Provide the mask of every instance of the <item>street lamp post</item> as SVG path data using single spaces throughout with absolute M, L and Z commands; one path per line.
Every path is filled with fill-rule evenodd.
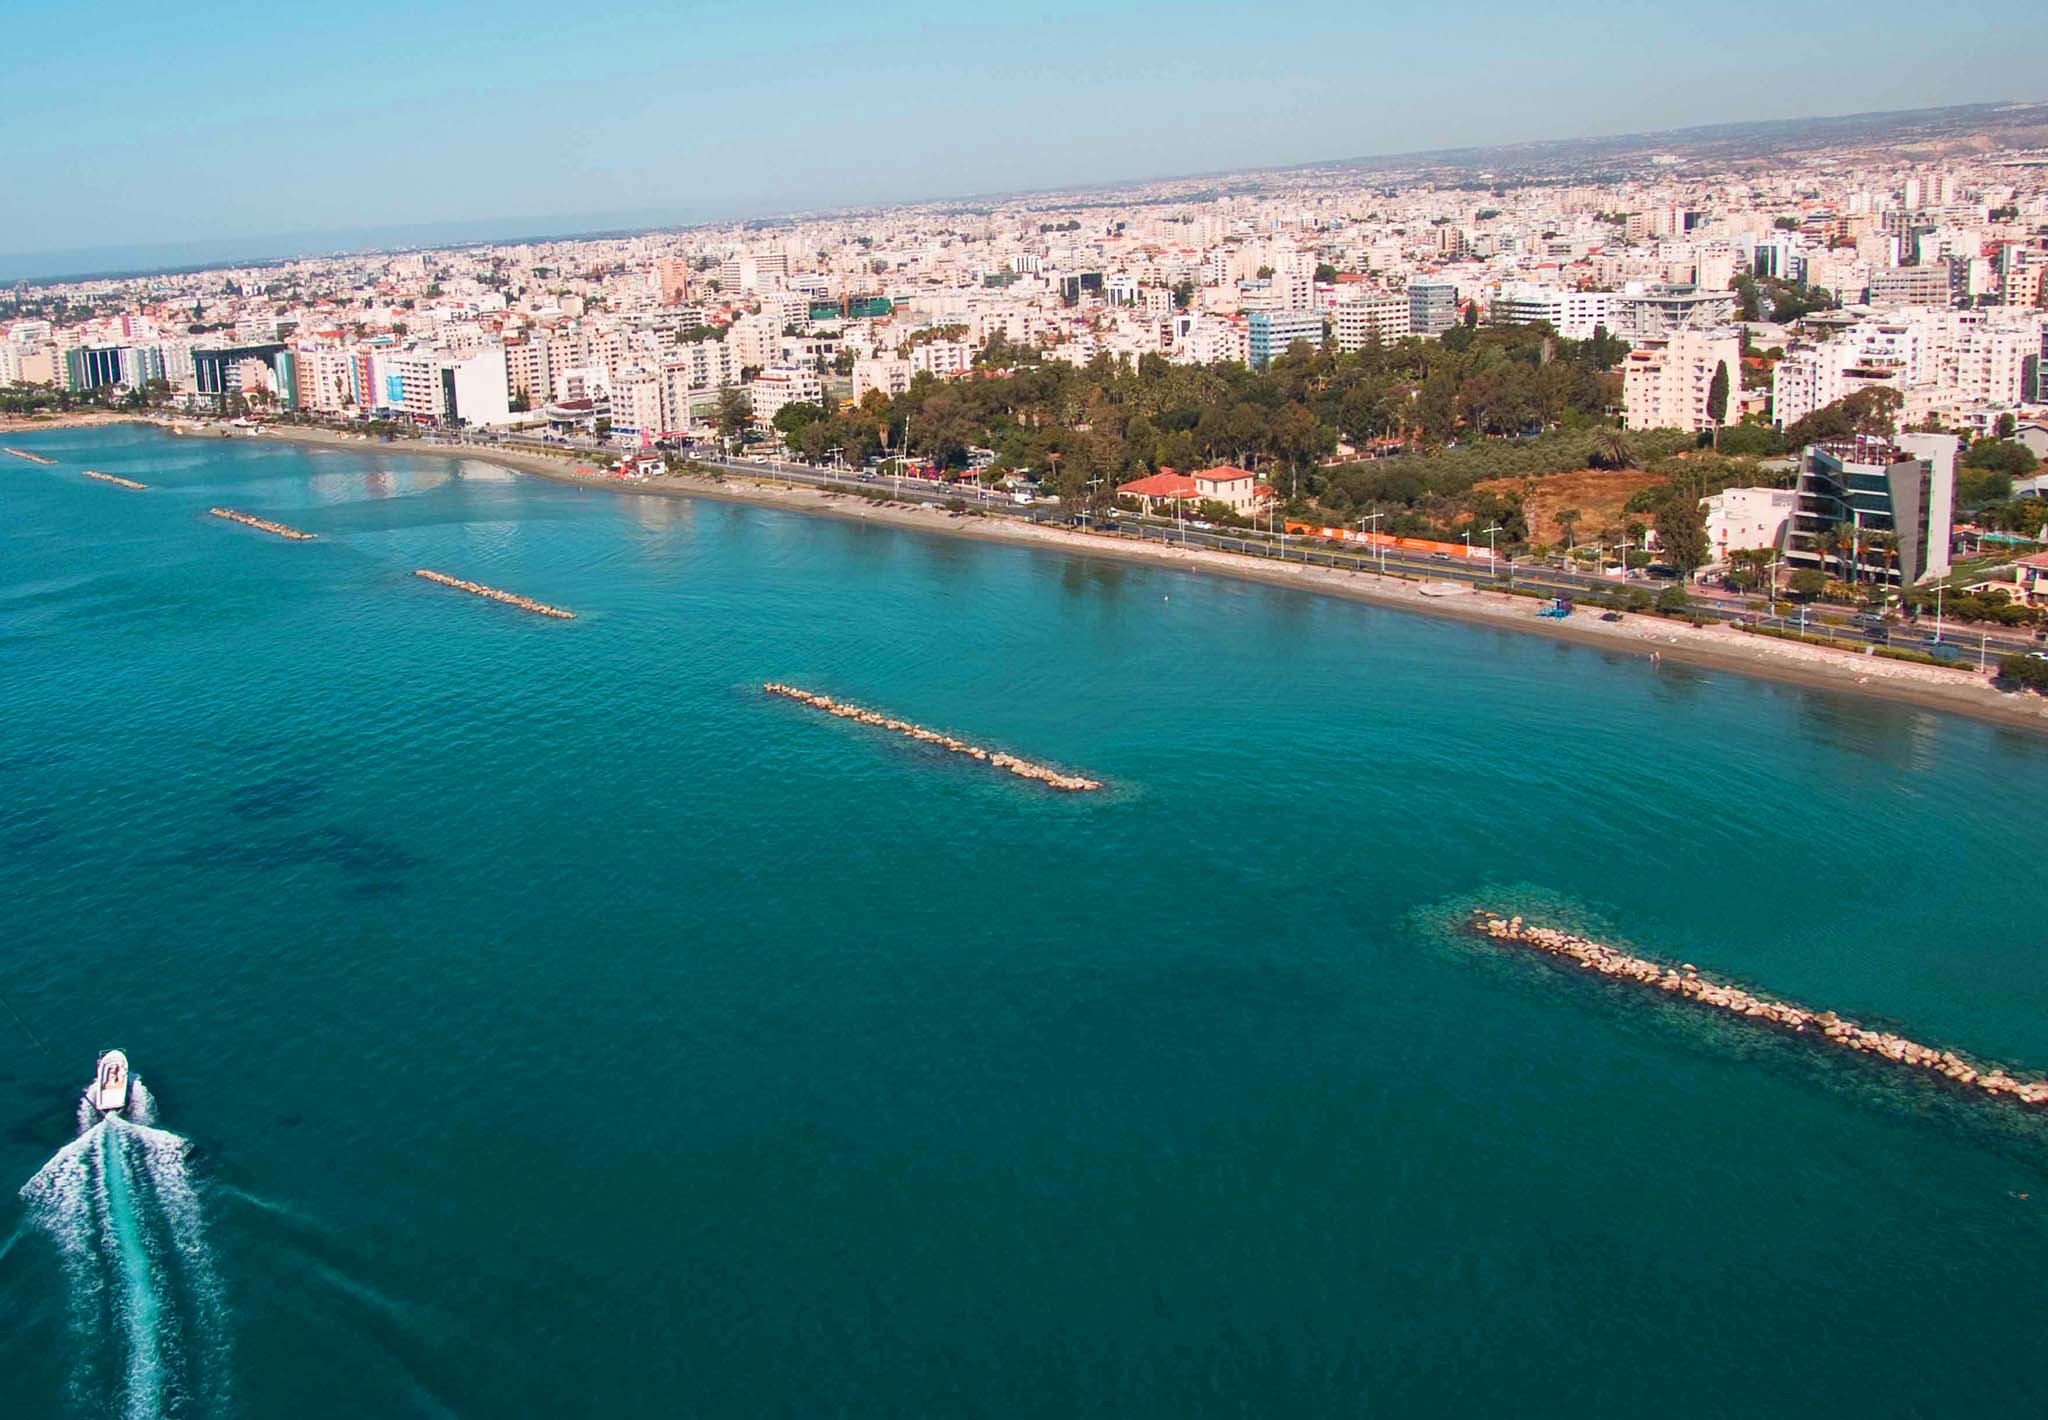
M 1372 536 L 1373 544 L 1378 552 L 1380 575 L 1386 576 L 1385 555 L 1385 546 L 1375 526 Z M 1367 517 L 1359 519 L 1363 523 L 1378 524 L 1385 516 L 1384 512 L 1376 511 Z
M 1495 535 L 1504 529 L 1496 522 L 1484 531 L 1488 537 L 1489 569 L 1490 575 L 1497 576 L 1495 548 Z

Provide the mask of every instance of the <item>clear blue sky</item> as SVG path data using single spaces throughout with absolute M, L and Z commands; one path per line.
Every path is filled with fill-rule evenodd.
M 1584 0 L 1446 5 L 1349 0 L 1239 4 L 1052 1 L 896 5 L 531 3 L 527 0 L 358 0 L 316 7 L 56 6 L 41 0 L 0 0 L 9 65 L 0 121 L 0 254 L 405 227 L 509 218 L 691 220 L 1173 174 L 1455 145 L 1624 132 L 1702 123 L 2040 97 L 2044 88 L 2031 47 L 2010 44 L 2014 10 L 1966 0 L 1932 11 L 1904 0 L 1739 8 Z

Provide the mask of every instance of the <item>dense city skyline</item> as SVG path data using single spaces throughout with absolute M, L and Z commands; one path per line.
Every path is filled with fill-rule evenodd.
M 1118 7 L 1084 16 L 985 8 L 971 24 L 935 7 L 886 31 L 812 7 L 698 17 L 509 6 L 483 13 L 447 4 L 414 14 L 378 4 L 311 18 L 290 32 L 203 33 L 172 16 L 136 15 L 90 41 L 53 13 L 11 18 L 16 45 L 49 61 L 22 75 L 0 129 L 0 178 L 17 197 L 0 249 L 0 277 L 70 274 L 30 257 L 182 243 L 166 263 L 250 257 L 278 239 L 304 235 L 309 248 L 559 234 L 1123 182 L 1460 146 L 2029 97 L 2036 82 L 2018 52 L 1954 12 L 1938 67 L 1890 41 L 1921 12 L 1892 0 L 1858 7 L 1832 26 L 1826 72 L 1854 76 L 1855 84 L 1820 84 L 1805 50 L 1766 48 L 1707 13 L 1651 17 L 1583 0 L 1558 10 L 1482 4 L 1453 35 L 1432 16 L 1337 10 L 1326 5 Z M 144 120 L 126 103 L 79 104 L 71 85 L 82 66 L 98 91 L 169 90 Z M 424 69 L 391 40 L 397 26 L 447 40 L 446 61 Z

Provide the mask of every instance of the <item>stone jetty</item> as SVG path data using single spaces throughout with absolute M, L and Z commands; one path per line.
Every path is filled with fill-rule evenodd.
M 1638 957 L 1581 937 L 1528 923 L 1523 918 L 1479 910 L 1472 915 L 1472 930 L 1490 940 L 1526 947 L 1586 970 L 1746 1020 L 1942 1077 L 1959 1087 L 2034 1106 L 2048 1105 L 2048 1081 L 2018 1079 L 2000 1069 L 1974 1063 L 1950 1051 L 1939 1050 L 1888 1032 L 1871 1030 L 1833 1012 L 1819 1012 L 1758 996 L 1735 986 L 1710 980 L 1689 964 L 1673 967 Z
M 121 477 L 94 470 L 82 470 L 83 476 L 131 490 L 146 490 L 148 485 Z
M 316 535 L 291 528 L 284 525 L 235 510 L 215 506 L 208 511 L 214 516 L 277 535 L 290 540 L 313 540 Z
M 416 569 L 414 575 L 431 582 L 461 590 L 541 615 L 558 619 L 575 619 L 575 613 L 539 602 L 526 597 L 425 569 Z
M 1063 792 L 1090 792 L 1103 788 L 1099 781 L 1064 773 L 1002 752 L 989 750 L 941 733 L 819 694 L 781 683 L 765 683 L 762 689 L 769 694 L 788 698 L 841 718 L 884 729 L 973 759 Z
M 42 465 L 55 465 L 55 460 L 32 452 L 12 447 L 4 447 L 1 451 L 21 459 Z

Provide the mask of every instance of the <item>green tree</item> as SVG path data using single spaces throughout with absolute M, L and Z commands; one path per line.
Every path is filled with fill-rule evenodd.
M 1576 508 L 1565 508 L 1557 511 L 1554 516 L 1560 528 L 1561 537 L 1567 548 L 1574 544 L 1576 527 L 1583 518 L 1582 511 Z
M 728 386 L 719 391 L 714 417 L 715 426 L 723 439 L 730 441 L 739 437 L 745 430 L 751 418 L 751 402 L 745 392 L 738 387 Z
M 826 411 L 818 405 L 807 402 L 791 402 L 778 409 L 771 420 L 772 427 L 784 437 L 786 443 L 794 444 L 797 437 L 808 427 L 826 418 Z
M 1665 561 L 1674 566 L 1682 573 L 1690 573 L 1706 563 L 1712 551 L 1697 490 L 1688 483 L 1681 482 L 1668 493 L 1658 511 L 1657 520 L 1659 544 Z
M 1729 406 L 1730 380 L 1729 368 L 1725 361 L 1718 364 L 1709 386 L 1707 401 L 1707 413 L 1716 428 L 1718 448 L 1718 429 L 1726 420 Z
M 1640 458 L 1632 442 L 1624 431 L 1614 428 L 1604 428 L 1596 432 L 1588 462 L 1594 467 L 1612 470 L 1633 468 L 1640 466 Z

